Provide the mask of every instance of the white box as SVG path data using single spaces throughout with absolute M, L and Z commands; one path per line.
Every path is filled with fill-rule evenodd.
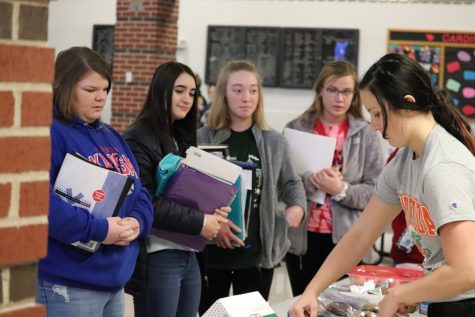
M 222 298 L 216 301 L 205 313 L 202 317 L 277 317 L 276 313 L 272 309 L 260 294 L 258 291 Z

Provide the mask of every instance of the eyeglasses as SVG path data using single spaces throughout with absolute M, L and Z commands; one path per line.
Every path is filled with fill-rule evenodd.
M 352 96 L 355 92 L 355 90 L 348 89 L 340 90 L 334 87 L 329 87 L 325 88 L 325 90 L 327 93 L 335 97 L 336 97 L 341 93 L 343 97 L 347 97 L 345 98 Z

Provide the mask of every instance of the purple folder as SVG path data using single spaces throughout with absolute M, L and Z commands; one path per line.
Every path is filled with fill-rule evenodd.
M 234 185 L 220 180 L 206 174 L 198 171 L 182 163 L 168 182 L 162 194 L 164 198 L 168 200 L 184 206 L 195 208 L 209 214 L 213 214 L 215 209 L 221 207 L 230 205 L 238 190 Z M 206 239 L 200 235 L 194 235 L 179 233 L 158 229 L 153 229 L 152 232 L 157 236 L 165 239 L 191 248 L 198 251 L 202 250 L 206 243 Z

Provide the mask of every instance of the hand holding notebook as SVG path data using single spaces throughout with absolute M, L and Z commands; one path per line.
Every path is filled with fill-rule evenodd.
M 184 206 L 195 208 L 208 214 L 213 214 L 219 207 L 229 206 L 237 192 L 237 188 L 230 182 L 221 178 L 232 179 L 238 170 L 236 178 L 242 170 L 240 167 L 196 148 L 191 150 L 187 151 L 187 158 L 183 159 L 178 168 L 167 183 L 161 195 L 166 199 Z M 201 251 L 206 243 L 206 239 L 198 235 L 192 235 L 184 234 L 158 229 L 153 229 L 153 233 L 160 237 L 186 246 L 196 250 Z M 208 155 L 210 155 L 216 163 L 210 165 Z M 230 174 L 229 169 L 224 172 L 220 169 L 225 169 L 230 165 L 232 166 Z M 193 158 L 189 158 L 191 154 Z

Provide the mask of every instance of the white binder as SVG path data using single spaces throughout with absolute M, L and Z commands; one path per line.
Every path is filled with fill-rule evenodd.
M 243 172 L 241 167 L 226 160 L 218 157 L 201 149 L 192 146 L 187 149 L 186 154 L 186 158 L 182 159 L 182 163 L 199 171 L 234 184 L 239 176 Z

